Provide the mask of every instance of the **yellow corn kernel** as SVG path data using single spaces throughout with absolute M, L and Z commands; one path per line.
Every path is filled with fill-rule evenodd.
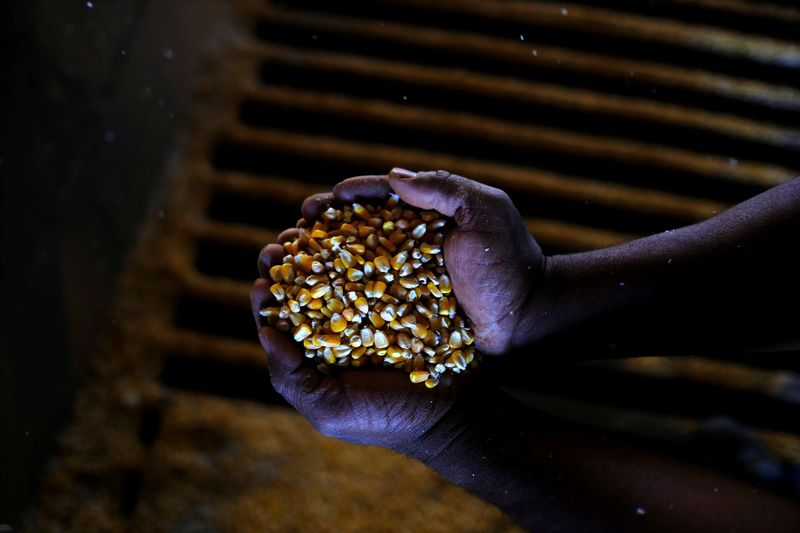
M 289 264 L 282 264 L 281 267 L 281 273 L 282 279 L 284 283 L 289 284 L 293 283 L 294 279 L 294 268 Z
M 326 307 L 332 312 L 336 313 L 340 313 L 344 310 L 344 305 L 342 301 L 335 298 L 332 298 L 326 302 Z
M 374 334 L 371 329 L 367 328 L 363 328 L 360 332 L 361 342 L 362 340 L 362 346 L 369 347 L 374 345 Z
M 375 298 L 381 298 L 383 295 L 385 291 L 387 286 L 385 282 L 381 281 L 376 281 L 374 285 L 373 292 Z
M 347 321 L 341 314 L 337 313 L 333 313 L 330 318 L 330 327 L 333 332 L 338 333 L 344 330 L 347 326 Z
M 389 345 L 389 339 L 383 331 L 379 330 L 374 333 L 374 344 L 376 348 L 381 349 L 386 349 Z
M 324 284 L 315 284 L 310 291 L 310 295 L 314 298 L 323 298 L 327 296 L 331 291 L 330 285 Z
M 307 273 L 312 270 L 313 260 L 312 256 L 310 256 L 304 253 L 302 253 L 295 256 L 295 265 L 301 272 Z
M 333 348 L 334 356 L 339 359 L 346 357 L 352 352 L 352 349 L 349 345 L 341 344 Z
M 464 345 L 469 346 L 473 344 L 474 340 L 474 335 L 470 330 L 466 329 L 463 329 L 460 331 L 463 342 Z
M 419 248 L 422 253 L 429 254 L 433 255 L 441 252 L 441 246 L 436 244 L 430 243 L 421 243 Z
M 324 302 L 322 299 L 314 299 L 310 301 L 307 307 L 310 309 L 314 310 L 318 310 L 323 306 Z
M 430 389 L 434 388 L 435 387 L 439 384 L 439 379 L 430 378 L 425 381 L 425 386 Z
M 315 340 L 323 347 L 333 347 L 337 346 L 341 343 L 341 339 L 338 335 L 330 334 L 321 334 L 316 336 Z
M 416 239 L 418 239 L 422 238 L 425 234 L 427 230 L 426 224 L 424 223 L 420 223 L 411 231 L 411 235 Z
M 405 277 L 407 278 L 401 278 L 400 277 L 399 282 L 403 287 L 407 289 L 411 289 L 415 288 L 419 286 L 419 283 L 417 279 L 413 278 Z
M 429 283 L 426 285 L 427 289 L 431 292 L 429 293 L 436 298 L 441 298 L 442 294 L 438 287 L 434 284 L 431 282 L 427 282 Z
M 364 277 L 363 272 L 357 269 L 353 268 L 349 268 L 346 273 L 347 279 L 351 281 L 358 281 L 362 279 Z
M 280 313 L 280 308 L 276 307 L 269 307 L 259 310 L 259 315 L 268 318 L 277 318 Z
M 350 268 L 354 263 L 354 259 L 352 254 L 346 250 L 340 250 L 339 254 L 339 258 L 345 268 Z
M 302 341 L 311 335 L 312 331 L 310 326 L 306 323 L 302 323 L 295 327 L 292 332 L 294 339 L 298 342 Z
M 377 239 L 381 246 L 391 253 L 394 253 L 397 249 L 396 245 L 390 240 L 380 235 Z
M 356 255 L 356 256 L 365 254 L 366 248 L 363 244 L 356 243 L 346 244 L 346 249 L 351 253 Z
M 274 282 L 278 282 L 282 281 L 281 266 L 283 265 L 274 265 L 276 266 L 272 266 L 269 270 L 269 274 L 271 278 Z
M 409 373 L 410 380 L 414 383 L 420 383 L 426 381 L 430 375 L 428 371 L 420 370 L 416 370 Z
M 296 301 L 297 301 L 299 305 L 304 306 L 308 305 L 312 299 L 312 296 L 309 290 L 305 288 L 301 288 L 297 293 L 296 297 Z
M 420 338 L 414 337 L 411 341 L 411 352 L 415 354 L 420 354 L 425 347 L 424 341 Z M 432 333 L 429 329 L 427 333 Z M 432 341 L 436 339 L 431 339 Z
M 270 287 L 270 291 L 273 295 L 277 301 L 282 301 L 286 296 L 284 288 L 277 282 Z
M 327 281 L 327 276 L 320 274 L 316 274 L 314 275 L 306 276 L 305 283 L 310 286 L 314 286 L 320 283 Z
M 374 227 L 367 225 L 362 225 L 358 227 L 358 233 L 359 237 L 365 239 L 376 232 L 376 230 Z
M 408 257 L 408 251 L 402 251 L 397 254 L 390 260 L 390 264 L 393 269 L 398 270 L 404 264 Z
M 367 301 L 365 297 L 361 296 L 356 299 L 353 304 L 359 312 L 366 314 L 369 310 L 369 306 Z
M 287 301 L 287 305 L 292 313 L 299 313 L 301 309 L 300 305 L 297 301 L 293 299 L 290 299 Z
M 339 229 L 343 234 L 350 236 L 354 236 L 358 234 L 358 230 L 352 224 L 346 223 L 342 223 L 342 224 Z
M 350 307 L 346 307 L 342 312 L 342 316 L 348 321 L 353 321 L 353 320 L 356 315 L 354 309 Z
M 414 336 L 421 339 L 424 339 L 428 332 L 428 329 L 426 325 L 422 323 L 418 323 L 411 326 L 410 329 Z
M 375 257 L 374 263 L 376 268 L 379 272 L 387 272 L 390 270 L 391 266 L 389 259 L 385 256 L 380 255 Z
M 447 295 L 452 291 L 452 286 L 450 278 L 445 274 L 441 274 L 438 287 L 442 294 Z
M 377 313 L 373 311 L 369 313 L 368 317 L 370 321 L 376 328 L 380 328 L 384 326 L 385 322 L 383 318 Z
M 365 346 L 361 346 L 353 349 L 351 353 L 351 357 L 353 360 L 357 360 L 362 357 L 365 353 L 367 348 Z
M 400 268 L 398 272 L 398 274 L 401 278 L 404 277 L 410 276 L 414 270 L 414 266 L 412 262 L 405 262 Z
M 449 346 L 454 349 L 460 348 L 463 344 L 461 334 L 458 330 L 451 332 L 448 342 Z
M 365 207 L 358 203 L 353 203 L 353 212 L 360 218 L 365 221 L 367 221 L 372 217 L 368 211 Z
M 399 358 L 403 357 L 403 350 L 397 346 L 393 345 L 388 347 L 387 351 L 387 355 L 390 357 L 395 358 Z
M 401 349 L 407 350 L 411 348 L 411 344 L 412 340 L 408 333 L 402 331 L 397 334 L 396 340 Z
M 389 322 L 393 320 L 397 317 L 397 313 L 396 309 L 394 305 L 388 304 L 381 310 L 380 315 L 384 320 Z
M 401 321 L 402 325 L 409 328 L 413 325 L 417 323 L 416 318 L 413 314 L 408 314 L 403 316 L 402 315 Z

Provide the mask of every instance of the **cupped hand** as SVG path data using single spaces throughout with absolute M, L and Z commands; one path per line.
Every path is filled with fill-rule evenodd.
M 255 282 L 251 295 L 252 311 L 259 328 L 259 339 L 266 353 L 273 387 L 322 434 L 354 443 L 380 445 L 408 454 L 417 448 L 421 439 L 452 409 L 473 378 L 469 373 L 456 376 L 444 376 L 438 386 L 432 389 L 410 382 L 407 373 L 393 368 L 364 366 L 356 369 L 332 369 L 329 374 L 318 370 L 312 362 L 305 359 L 299 345 L 288 335 L 268 326 L 258 312 L 262 308 L 275 304 L 266 279 L 269 267 L 280 262 L 285 253 L 284 248 L 277 244 L 270 244 L 263 249 L 258 263 L 263 277 Z M 296 237 L 296 230 L 286 230 L 278 240 L 284 242 Z

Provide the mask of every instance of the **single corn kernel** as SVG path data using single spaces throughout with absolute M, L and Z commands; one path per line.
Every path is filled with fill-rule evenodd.
M 373 346 L 374 342 L 374 333 L 368 328 L 363 328 L 360 332 L 361 342 L 362 340 L 362 346 L 367 347 Z
M 362 296 L 357 298 L 354 302 L 354 305 L 359 312 L 366 314 L 369 312 L 369 306 L 366 298 Z
M 341 339 L 338 335 L 328 334 L 323 334 L 318 336 L 318 341 L 321 346 L 326 347 L 333 347 L 337 346 L 341 343 Z
M 292 333 L 295 340 L 299 342 L 302 341 L 311 335 L 312 331 L 311 327 L 306 323 L 301 323 L 294 329 Z
M 379 330 L 374 333 L 374 339 L 375 347 L 381 349 L 387 348 L 389 346 L 389 342 L 388 338 L 384 332 Z
M 363 272 L 357 269 L 353 268 L 349 268 L 346 273 L 347 279 L 351 281 L 356 281 L 361 280 L 364 276 Z
M 338 333 L 344 330 L 347 326 L 347 321 L 341 314 L 337 313 L 333 313 L 330 318 L 330 327 L 333 332 Z
M 282 265 L 274 265 L 276 266 L 272 266 L 269 270 L 269 274 L 271 278 L 274 282 L 278 282 L 282 281 L 282 277 L 281 270 Z
M 391 267 L 390 260 L 385 256 L 376 256 L 374 262 L 376 269 L 380 272 L 388 272 Z
M 425 381 L 425 386 L 430 389 L 434 388 L 435 387 L 439 384 L 439 379 L 430 378 Z
M 445 295 L 449 294 L 452 290 L 452 286 L 450 278 L 446 274 L 442 274 L 439 280 L 439 284 L 438 286 L 441 293 Z
M 331 287 L 326 284 L 315 284 L 309 292 L 312 298 L 325 298 L 331 291 Z
M 409 376 L 411 381 L 414 383 L 421 383 L 427 380 L 430 375 L 428 371 L 420 370 L 416 370 L 411 372 Z
M 408 252 L 404 251 L 397 254 L 390 260 L 390 264 L 393 269 L 397 270 L 404 264 L 408 257 Z
M 270 291 L 273 295 L 277 301 L 281 301 L 286 297 L 285 291 L 279 283 L 275 283 L 270 287 Z

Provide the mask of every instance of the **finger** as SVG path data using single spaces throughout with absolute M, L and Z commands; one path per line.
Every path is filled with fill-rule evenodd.
M 267 279 L 261 278 L 255 281 L 252 289 L 251 290 L 251 307 L 254 319 L 258 327 L 261 328 L 263 318 L 259 313 L 260 310 L 270 305 L 274 300 L 274 299 L 269 289 L 270 282 Z
M 297 398 L 299 394 L 308 393 L 315 389 L 323 375 L 314 368 L 304 365 L 304 358 L 297 343 L 291 337 L 273 328 L 264 327 L 259 330 L 259 339 L 267 355 L 267 359 L 272 382 L 275 389 L 285 397 L 290 403 L 294 404 L 293 399 Z
M 258 260 L 258 269 L 261 277 L 263 278 L 270 279 L 269 272 L 270 267 L 280 263 L 283 257 L 286 253 L 285 249 L 280 244 L 271 243 L 262 248 Z
M 336 199 L 343 202 L 349 202 L 369 200 L 381 200 L 387 197 L 392 191 L 385 175 L 367 175 L 354 177 L 344 180 L 336 185 L 332 191 Z
M 328 192 L 324 193 L 318 193 L 306 198 L 302 205 L 301 210 L 302 216 L 307 220 L 311 220 L 319 217 L 320 214 L 331 206 L 334 200 L 334 196 L 333 193 Z
M 458 226 L 468 226 L 485 222 L 478 214 L 491 215 L 494 211 L 497 201 L 505 195 L 499 190 L 472 180 L 440 170 L 436 171 L 412 172 L 404 169 L 394 168 L 388 176 L 388 182 L 402 200 L 409 204 L 422 209 L 433 209 L 446 216 L 454 218 Z
M 281 244 L 294 240 L 298 237 L 300 232 L 298 228 L 289 228 L 280 233 L 277 238 L 277 242 Z

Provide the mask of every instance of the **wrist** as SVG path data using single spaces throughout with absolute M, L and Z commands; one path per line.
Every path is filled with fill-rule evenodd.
M 518 321 L 509 348 L 514 349 L 540 343 L 563 328 L 563 317 L 566 301 L 564 297 L 567 291 L 574 293 L 580 291 L 568 283 L 570 262 L 569 256 L 561 255 L 543 256 L 539 276 L 535 276 L 526 295 Z
M 465 392 L 446 414 L 424 433 L 419 437 L 393 448 L 398 452 L 418 460 L 455 482 L 452 476 L 461 469 L 462 463 L 467 465 L 472 458 L 470 451 L 480 448 L 487 439 L 491 439 L 493 431 L 492 427 L 500 417 L 514 410 L 517 406 L 512 399 L 493 386 L 476 385 Z

